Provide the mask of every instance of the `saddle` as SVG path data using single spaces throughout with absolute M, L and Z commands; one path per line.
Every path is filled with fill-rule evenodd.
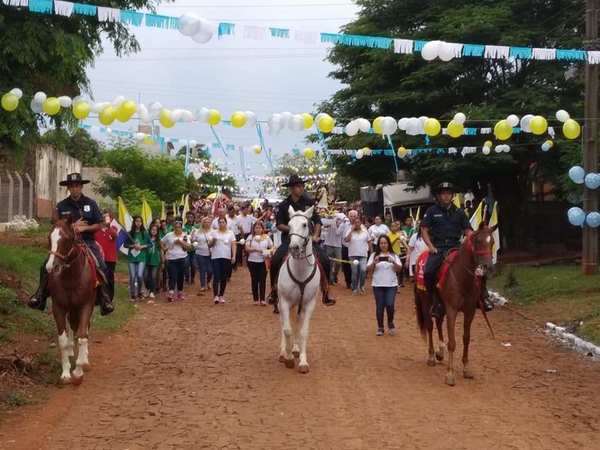
M 81 248 L 90 266 L 92 274 L 92 283 L 94 288 L 98 287 L 101 283 L 99 272 L 99 265 L 94 255 L 90 249 L 83 243 L 78 244 Z
M 459 249 L 452 249 L 447 254 L 437 274 L 437 288 L 441 290 L 444 287 L 447 275 L 450 267 L 457 257 L 459 253 Z M 427 262 L 430 255 L 428 251 L 421 254 L 416 263 L 416 272 L 415 277 L 417 290 L 426 291 L 425 275 L 424 275 Z

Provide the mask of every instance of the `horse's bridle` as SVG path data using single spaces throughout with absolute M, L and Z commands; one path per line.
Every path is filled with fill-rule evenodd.
M 74 238 L 73 244 L 69 252 L 65 255 L 57 251 L 49 251 L 49 254 L 53 255 L 63 262 L 58 265 L 65 268 L 69 268 L 71 263 L 77 258 L 80 252 L 80 246 Z M 71 256 L 75 250 L 78 253 L 71 257 Z
M 306 254 L 306 248 L 311 238 L 310 235 L 310 230 L 307 235 L 308 236 L 303 236 L 297 233 L 289 233 L 288 236 L 296 236 L 303 240 L 302 249 L 303 249 L 305 254 L 303 258 L 308 260 L 308 257 L 313 255 L 312 253 L 309 255 Z M 305 215 L 300 214 L 296 214 L 292 216 L 291 215 L 290 220 L 295 217 L 301 217 L 305 219 L 307 226 L 309 223 L 309 219 L 304 216 Z M 289 254 L 295 259 L 302 259 L 300 258 L 296 258 L 293 254 Z

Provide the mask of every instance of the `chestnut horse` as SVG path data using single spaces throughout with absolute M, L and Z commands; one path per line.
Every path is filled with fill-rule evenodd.
M 58 338 L 62 367 L 61 382 L 65 384 L 72 383 L 77 385 L 83 381 L 83 369 L 89 367 L 88 352 L 88 339 L 91 317 L 96 300 L 96 270 L 84 243 L 79 242 L 70 220 L 61 219 L 56 221 L 49 237 L 50 243 L 49 257 L 46 263 L 46 269 L 48 273 L 48 292 L 52 299 L 52 310 L 58 332 Z M 75 370 L 71 373 L 70 357 L 75 357 L 73 332 L 77 337 L 78 349 Z
M 446 308 L 448 340 L 447 347 L 449 355 L 446 379 L 446 383 L 451 386 L 455 386 L 454 361 L 454 352 L 456 348 L 455 329 L 458 312 L 463 312 L 464 317 L 463 340 L 463 376 L 468 379 L 473 378 L 473 374 L 469 367 L 469 349 L 471 325 L 477 308 L 481 308 L 484 317 L 493 337 L 493 331 L 483 307 L 483 291 L 484 287 L 483 278 L 492 266 L 492 254 L 493 238 L 492 234 L 495 229 L 482 224 L 478 230 L 468 235 L 459 249 L 456 258 L 450 263 L 444 284 L 439 291 L 440 298 Z M 434 353 L 433 335 L 433 319 L 431 313 L 432 302 L 428 292 L 415 289 L 415 303 L 418 326 L 424 338 L 427 332 L 428 346 L 428 365 L 433 366 L 444 358 L 444 350 L 442 326 L 443 319 L 435 319 L 440 341 L 440 346 L 438 351 Z

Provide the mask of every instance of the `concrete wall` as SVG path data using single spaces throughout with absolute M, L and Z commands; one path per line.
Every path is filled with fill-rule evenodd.
M 36 188 L 36 204 L 37 216 L 41 218 L 51 218 L 55 204 L 67 196 L 67 191 L 65 187 L 59 186 L 59 182 L 65 179 L 67 174 L 75 172 L 81 172 L 82 168 L 82 163 L 78 160 L 63 153 L 50 146 L 41 146 L 36 151 L 36 157 L 35 166 L 36 174 L 35 178 Z

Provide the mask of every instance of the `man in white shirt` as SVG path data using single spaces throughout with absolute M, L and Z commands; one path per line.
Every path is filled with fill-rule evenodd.
M 226 220 L 228 229 L 234 233 L 234 234 L 238 234 L 237 223 L 235 217 L 231 217 L 227 215 L 227 209 L 223 207 L 218 209 L 217 213 L 217 217 L 213 219 L 211 226 L 212 229 L 218 229 L 218 222 L 219 218 L 223 218 Z
M 370 239 L 375 246 L 380 235 L 386 235 L 390 233 L 390 228 L 382 222 L 382 218 L 379 215 L 374 217 L 374 223 L 368 230 Z
M 321 221 L 325 230 L 325 237 L 324 241 L 326 253 L 329 258 L 341 260 L 342 256 L 342 244 L 344 227 L 343 222 L 345 218 L 345 215 L 340 213 L 336 213 L 333 218 L 321 218 Z M 332 269 L 330 273 L 330 284 L 336 285 L 341 262 L 333 260 L 332 263 Z
M 341 249 L 342 258 L 345 262 L 349 260 L 348 248 L 350 244 L 343 239 L 348 233 L 352 227 L 352 223 L 358 216 L 358 212 L 355 210 L 349 210 L 341 225 L 342 245 L 342 251 Z M 351 289 L 351 278 L 352 268 L 349 263 L 344 263 L 342 266 L 342 270 L 347 289 Z
M 236 218 L 236 228 L 237 228 L 234 232 L 238 237 L 238 241 L 243 238 L 245 241 L 252 232 L 252 228 L 254 224 L 257 220 L 254 216 L 248 214 L 248 205 L 242 205 L 240 208 L 240 214 Z M 245 246 L 238 242 L 238 247 L 236 255 L 236 265 L 243 265 L 243 257 L 245 253 Z

